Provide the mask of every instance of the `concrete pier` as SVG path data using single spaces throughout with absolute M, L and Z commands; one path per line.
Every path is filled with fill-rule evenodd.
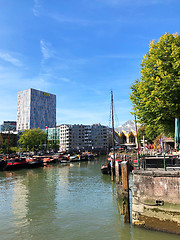
M 174 171 L 170 170 L 166 171 L 162 170 L 145 170 L 142 169 L 138 170 L 133 170 L 133 186 L 132 209 L 132 223 L 135 225 L 142 226 L 149 229 L 157 230 L 171 233 L 180 234 L 180 171 Z

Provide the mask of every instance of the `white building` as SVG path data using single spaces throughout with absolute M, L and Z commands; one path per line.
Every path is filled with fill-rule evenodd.
M 103 149 L 107 149 L 108 145 L 108 129 L 107 127 L 100 124 L 87 125 L 77 124 L 71 125 L 65 124 L 63 124 L 56 127 L 60 129 L 60 141 L 59 139 L 60 145 L 60 151 L 79 150 L 84 150 Z

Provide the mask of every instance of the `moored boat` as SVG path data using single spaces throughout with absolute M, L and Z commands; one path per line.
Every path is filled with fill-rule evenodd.
M 0 171 L 2 171 L 6 165 L 6 161 L 2 159 L 0 159 Z
M 93 157 L 95 157 L 93 153 L 89 152 L 82 152 L 80 156 L 80 160 L 83 161 L 89 161 L 93 159 L 95 158 Z
M 87 156 L 89 161 L 93 159 L 94 159 L 94 155 L 92 153 L 88 153 Z
M 34 157 L 29 157 L 26 159 L 27 163 L 27 167 L 29 168 L 33 168 L 42 167 L 43 165 L 43 159 L 42 161 L 41 157 L 37 156 L 32 156 Z
M 44 164 L 51 163 L 51 158 L 49 157 L 43 157 L 43 162 Z
M 104 174 L 110 175 L 111 173 L 111 167 L 109 162 L 105 164 L 102 164 L 101 167 L 101 173 Z
M 70 156 L 69 159 L 70 162 L 75 162 L 80 161 L 80 155 L 72 155 L 74 156 Z
M 6 160 L 6 165 L 5 165 L 3 170 L 14 170 L 18 169 L 27 168 L 27 163 L 26 158 L 19 158 L 15 157 L 17 158 L 11 158 Z
M 69 163 L 69 161 L 70 157 L 66 154 L 62 153 L 60 154 L 59 154 L 58 158 L 58 162 L 63 163 Z

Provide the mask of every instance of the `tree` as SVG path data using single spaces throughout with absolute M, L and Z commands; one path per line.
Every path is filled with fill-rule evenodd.
M 138 133 L 138 139 L 140 146 L 141 144 L 142 139 L 143 141 L 143 136 L 145 140 L 147 140 L 148 143 L 152 144 L 154 140 L 157 136 L 157 134 L 154 134 L 154 133 L 149 130 L 151 129 L 147 129 L 147 126 L 141 126 L 140 128 L 139 126 Z M 147 135 L 147 133 L 150 133 L 150 135 Z
M 141 75 L 140 79 L 135 81 L 131 87 L 132 93 L 130 94 L 130 98 L 132 102 L 133 108 L 133 112 L 137 117 L 138 121 L 146 126 L 146 131 L 147 137 L 154 133 L 154 136 L 158 136 L 162 132 L 173 137 L 174 133 L 174 125 L 175 117 L 180 117 L 180 47 L 180 36 L 177 34 L 172 34 L 166 33 L 157 41 L 152 41 L 149 47 L 149 51 L 144 57 L 141 64 Z
M 39 146 L 46 142 L 46 133 L 43 131 L 39 129 L 28 129 L 30 130 L 25 130 L 20 137 L 18 141 L 18 144 L 23 147 L 30 150 L 35 150 L 39 149 Z

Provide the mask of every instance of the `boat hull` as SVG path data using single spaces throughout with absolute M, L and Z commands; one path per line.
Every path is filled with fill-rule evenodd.
M 30 161 L 32 162 L 28 162 L 27 167 L 30 168 L 34 168 L 43 167 L 43 161 Z
M 17 161 L 13 162 L 8 162 L 7 160 L 7 163 L 3 170 L 7 171 L 12 170 L 16 170 L 20 169 L 27 168 L 27 162 L 15 162 Z
M 109 164 L 104 164 L 106 165 L 102 165 L 101 168 L 101 173 L 104 174 L 110 175 L 111 173 L 111 168 Z

